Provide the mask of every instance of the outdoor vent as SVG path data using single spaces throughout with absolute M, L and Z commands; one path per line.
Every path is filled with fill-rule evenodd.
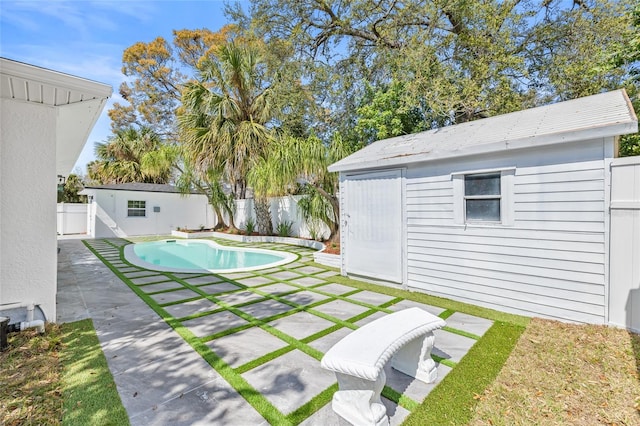
M 157 213 L 160 212 L 160 207 L 158 206 L 154 206 L 153 208 L 153 212 Z

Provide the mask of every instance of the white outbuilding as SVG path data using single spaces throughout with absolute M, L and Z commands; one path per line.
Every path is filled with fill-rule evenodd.
M 173 230 L 180 228 L 196 229 L 201 228 L 212 228 L 216 223 L 216 218 L 206 196 L 202 193 L 183 194 L 173 185 L 142 183 L 126 183 L 89 186 L 79 193 L 88 196 L 89 202 L 87 230 L 90 236 L 96 238 L 125 237 L 143 235 L 168 235 Z
M 57 262 L 56 209 L 57 179 L 70 173 L 91 131 L 112 93 L 111 86 L 0 57 L 0 315 L 9 316 L 12 323 L 22 316 L 25 306 L 36 305 L 43 319 L 56 321 Z
M 620 325 L 640 331 L 640 157 L 616 159 L 618 136 L 638 131 L 637 119 L 626 93 L 619 90 L 429 131 L 378 141 L 330 166 L 329 171 L 340 173 L 341 236 L 341 266 L 343 275 L 365 276 L 405 288 L 508 312 L 580 322 Z

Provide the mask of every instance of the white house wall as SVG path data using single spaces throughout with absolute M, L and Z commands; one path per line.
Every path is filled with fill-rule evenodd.
M 453 160 L 420 166 L 408 166 L 406 183 L 407 223 L 407 283 L 409 287 L 426 291 L 432 294 L 509 312 L 583 322 L 600 323 L 605 322 L 606 244 L 608 220 L 605 213 L 607 177 L 603 158 L 612 152 L 613 142 L 612 138 L 523 151 L 498 153 L 490 156 Z M 513 167 L 513 225 L 458 225 L 454 219 L 454 197 L 452 173 Z
M 215 216 L 204 195 L 194 194 L 184 197 L 176 193 L 171 193 L 93 189 L 86 189 L 89 194 L 93 193 L 94 197 L 90 212 L 90 234 L 96 238 L 113 237 L 122 237 L 142 235 L 169 235 L 172 229 L 185 228 L 196 229 L 202 226 L 209 228 L 215 224 Z M 128 217 L 128 200 L 146 202 L 146 217 Z M 159 207 L 161 212 L 154 212 L 154 207 Z
M 57 285 L 56 278 L 56 179 L 56 110 L 52 107 L 0 98 L 0 272 L 0 304 L 32 302 L 41 306 L 48 320 L 56 321 L 56 306 L 55 302 Z

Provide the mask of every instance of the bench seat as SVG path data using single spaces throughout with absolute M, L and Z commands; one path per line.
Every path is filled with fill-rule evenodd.
M 431 351 L 434 341 L 433 331 L 446 325 L 445 321 L 438 317 L 416 307 L 392 313 L 367 324 L 351 333 L 335 344 L 322 358 L 321 366 L 336 373 L 340 390 L 333 395 L 332 407 L 336 413 L 354 425 L 383 425 L 388 423 L 385 409 L 380 400 L 380 394 L 385 383 L 386 377 L 383 368 L 390 359 L 392 368 L 428 383 L 435 381 L 437 374 L 435 362 L 431 358 Z

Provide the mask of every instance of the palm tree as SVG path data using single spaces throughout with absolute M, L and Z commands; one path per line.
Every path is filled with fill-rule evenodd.
M 347 146 L 339 135 L 335 135 L 330 144 L 325 144 L 317 137 L 313 135 L 305 139 L 284 135 L 270 145 L 268 154 L 257 162 L 248 175 L 248 180 L 255 192 L 265 197 L 274 196 L 280 196 L 294 191 L 296 187 L 302 186 L 302 192 L 305 196 L 299 201 L 298 205 L 307 223 L 313 224 L 319 221 L 324 222 L 330 229 L 330 240 L 337 237 L 339 229 L 339 203 L 336 195 L 338 190 L 338 177 L 336 173 L 328 173 L 327 167 L 350 153 Z
M 230 43 L 221 47 L 216 54 L 201 63 L 198 81 L 187 83 L 182 93 L 183 110 L 179 116 L 178 121 L 186 156 L 195 167 L 201 171 L 222 169 L 223 178 L 230 184 L 232 193 L 236 199 L 246 198 L 247 183 L 246 176 L 251 167 L 264 155 L 266 148 L 271 140 L 271 132 L 266 125 L 273 119 L 270 97 L 271 91 L 264 79 L 265 65 L 257 48 L 251 45 L 240 45 Z M 270 215 L 267 222 L 262 212 L 258 218 L 258 225 L 261 232 L 272 233 Z M 264 201 L 256 200 L 256 206 Z
M 231 197 L 223 190 L 221 175 L 222 177 L 222 170 L 212 168 L 202 171 L 194 168 L 184 156 L 182 145 L 166 144 L 160 149 L 144 156 L 142 164 L 143 169 L 152 172 L 159 172 L 168 168 L 173 168 L 177 173 L 176 186 L 182 194 L 189 194 L 193 191 L 207 196 L 208 201 L 217 216 L 217 222 L 214 228 L 216 230 L 228 228 L 224 218 L 225 212 L 229 219 L 229 228 L 236 230 L 233 218 L 235 206 Z
M 156 132 L 146 127 L 138 129 L 130 127 L 116 131 L 107 142 L 96 144 L 96 155 L 98 159 L 88 164 L 88 175 L 91 180 L 100 184 L 123 183 L 133 182 L 144 183 L 168 183 L 172 175 L 171 167 L 148 169 L 143 168 L 144 157 L 163 147 L 163 142 Z

